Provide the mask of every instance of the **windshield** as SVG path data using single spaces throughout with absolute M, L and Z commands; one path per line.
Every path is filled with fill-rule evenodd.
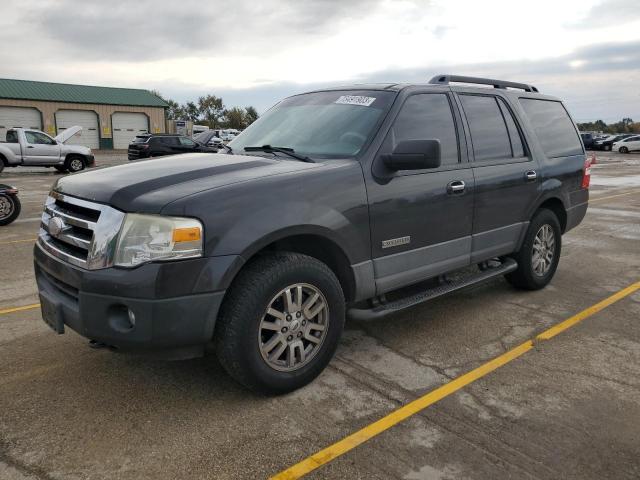
M 319 158 L 343 158 L 357 156 L 373 134 L 395 98 L 396 92 L 369 90 L 348 90 L 310 93 L 287 98 L 268 111 L 229 144 L 235 153 L 244 153 L 243 148 L 268 145 L 293 149 L 297 154 Z
M 146 143 L 147 141 L 150 137 L 148 136 L 137 136 L 133 139 L 133 143 Z

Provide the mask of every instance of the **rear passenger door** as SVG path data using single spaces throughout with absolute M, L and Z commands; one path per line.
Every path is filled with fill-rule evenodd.
M 473 93 L 461 91 L 456 93 L 465 117 L 470 146 L 475 184 L 475 198 L 472 234 L 471 261 L 475 263 L 497 256 L 512 253 L 517 247 L 519 239 L 528 226 L 528 216 L 532 203 L 537 199 L 538 177 L 538 166 L 529 153 L 520 127 L 508 103 L 499 95 Z
M 419 91 L 405 99 L 374 160 L 372 168 L 373 177 L 367 183 L 369 202 L 373 261 L 378 294 L 421 281 L 469 264 L 470 254 L 474 184 L 472 171 L 466 157 L 466 146 L 460 125 L 461 119 L 450 93 L 423 93 Z M 392 152 L 398 143 L 407 140 L 426 140 L 439 139 L 441 147 L 441 167 L 432 169 L 398 171 L 392 172 L 384 170 L 383 156 Z

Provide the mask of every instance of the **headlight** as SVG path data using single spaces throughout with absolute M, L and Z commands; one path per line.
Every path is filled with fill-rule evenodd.
M 181 259 L 198 257 L 202 256 L 203 228 L 201 223 L 197 220 L 189 218 L 172 217 L 156 215 L 127 214 L 118 238 L 114 265 L 124 267 L 133 267 L 150 261 Z

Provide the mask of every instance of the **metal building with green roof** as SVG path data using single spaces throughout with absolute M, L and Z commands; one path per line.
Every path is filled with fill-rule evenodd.
M 159 133 L 165 132 L 165 110 L 168 106 L 164 100 L 147 90 L 67 84 L 11 79 L 0 79 L 0 139 L 5 140 L 7 128 L 20 127 L 37 128 L 53 136 L 74 125 L 81 125 L 83 130 L 80 136 L 73 137 L 70 143 L 82 144 L 94 149 L 125 149 L 135 135 L 146 132 Z

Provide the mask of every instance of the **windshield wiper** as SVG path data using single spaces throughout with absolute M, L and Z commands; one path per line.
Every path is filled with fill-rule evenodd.
M 223 143 L 222 142 L 221 146 L 226 149 L 229 154 L 233 154 L 233 150 L 232 147 L 229 146 Z
M 285 154 L 291 157 L 301 161 L 311 163 L 316 163 L 312 159 L 306 156 L 295 153 L 294 149 L 286 147 L 274 147 L 270 145 L 265 145 L 261 146 L 252 146 L 244 147 L 244 150 L 248 152 L 255 151 L 262 151 L 268 153 L 272 153 L 277 152 Z

